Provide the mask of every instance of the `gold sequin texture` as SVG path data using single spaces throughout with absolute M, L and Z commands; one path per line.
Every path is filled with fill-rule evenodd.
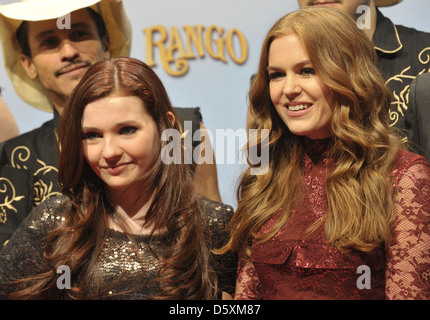
M 155 296 L 159 293 L 158 280 L 157 276 L 162 262 L 157 258 L 163 256 L 166 250 L 170 246 L 166 236 L 162 234 L 154 235 L 150 242 L 149 236 L 135 236 L 130 237 L 120 231 L 110 230 L 94 268 L 91 282 L 88 286 L 86 294 L 98 293 L 98 299 L 121 299 L 134 300 L 148 299 Z M 0 252 L 0 283 L 8 282 L 12 279 L 21 279 L 37 273 L 36 265 L 42 265 L 44 247 L 47 235 L 64 221 L 64 213 L 70 206 L 70 202 L 65 196 L 59 196 L 46 201 L 33 210 L 4 248 Z M 234 210 L 229 206 L 207 200 L 201 199 L 199 203 L 206 217 L 206 230 L 208 245 L 212 248 L 221 248 L 226 242 L 229 235 L 227 227 Z M 219 286 L 231 293 L 234 288 L 237 266 L 237 257 L 232 255 L 213 256 L 214 268 L 218 275 Z M 6 297 L 9 292 L 9 287 L 0 286 L 0 299 Z M 64 291 L 59 290 L 59 298 L 68 298 Z

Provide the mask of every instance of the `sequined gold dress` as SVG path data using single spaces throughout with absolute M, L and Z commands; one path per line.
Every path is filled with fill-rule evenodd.
M 240 259 L 235 298 L 240 299 L 303 299 L 307 300 L 326 299 L 348 300 L 353 299 L 430 299 L 430 164 L 422 157 L 406 151 L 401 151 L 392 167 L 393 194 L 395 206 L 395 219 L 392 225 L 392 240 L 386 249 L 383 245 L 369 253 L 353 250 L 349 252 L 341 252 L 326 241 L 324 227 L 320 227 L 313 237 L 303 238 L 304 232 L 317 220 L 323 217 L 327 208 L 325 185 L 328 149 L 332 146 L 330 139 L 313 141 L 305 138 L 305 148 L 304 167 L 306 191 L 303 205 L 295 210 L 286 225 L 270 240 L 261 244 L 253 243 L 251 260 Z M 259 233 L 265 233 L 270 229 L 278 215 L 274 215 L 261 229 Z M 282 208 L 277 214 L 282 214 Z
M 98 280 L 88 287 L 89 293 L 102 293 L 100 299 L 125 299 L 130 300 L 149 299 L 157 294 L 159 289 L 156 279 L 161 264 L 154 254 L 161 255 L 168 246 L 167 238 L 164 234 L 157 235 L 153 238 L 149 247 L 149 236 L 134 236 L 133 241 L 125 234 L 119 231 L 111 230 L 105 241 L 104 247 L 98 259 L 93 277 Z M 34 274 L 43 258 L 43 249 L 47 235 L 64 220 L 63 213 L 70 204 L 69 200 L 62 195 L 44 202 L 34 209 L 15 233 L 7 245 L 0 252 L 0 298 L 6 299 L 11 290 L 16 290 L 4 284 L 14 279 L 20 279 Z M 200 198 L 200 205 L 207 218 L 207 237 L 210 248 L 220 248 L 228 239 L 227 225 L 234 211 L 230 206 Z M 235 279 L 237 267 L 237 259 L 231 254 L 220 255 L 214 255 L 214 264 L 217 272 L 220 289 L 231 294 L 234 292 Z M 58 299 L 67 298 L 66 289 L 64 276 L 59 284 Z M 95 283 L 101 284 L 104 288 L 96 287 Z M 66 274 L 61 269 L 58 276 Z

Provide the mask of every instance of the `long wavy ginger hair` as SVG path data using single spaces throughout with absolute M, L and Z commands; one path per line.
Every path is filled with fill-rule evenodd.
M 338 10 L 314 7 L 293 12 L 281 18 L 270 30 L 264 41 L 258 70 L 249 92 L 251 118 L 250 129 L 269 129 L 269 169 L 266 175 L 252 175 L 249 168 L 242 175 L 237 193 L 238 208 L 231 222 L 231 238 L 227 247 L 247 256 L 251 254 L 251 241 L 266 241 L 273 237 L 287 221 L 293 209 L 300 204 L 300 191 L 303 187 L 303 161 L 304 153 L 300 138 L 291 133 L 278 114 L 270 98 L 268 72 L 268 53 L 273 40 L 289 34 L 296 34 L 304 45 L 317 75 L 332 92 L 334 100 L 331 128 L 334 143 L 329 156 L 331 160 L 326 181 L 328 210 L 323 224 L 328 241 L 341 250 L 352 248 L 368 252 L 390 238 L 389 226 L 392 219 L 392 208 L 391 185 L 389 179 L 392 161 L 401 146 L 400 141 L 390 128 L 388 119 L 391 96 L 376 65 L 377 58 L 372 44 L 358 28 L 352 18 Z M 283 213 L 270 232 L 260 235 L 258 231 L 282 207 Z M 259 150 L 264 147 L 264 136 L 247 143 L 248 155 L 251 148 Z M 315 230 L 319 225 L 314 225 L 309 231 Z
M 94 64 L 84 76 L 72 95 L 63 113 L 59 138 L 60 153 L 58 178 L 64 194 L 71 199 L 72 204 L 65 214 L 65 222 L 49 235 L 44 254 L 50 267 L 49 271 L 36 277 L 35 285 L 20 293 L 21 297 L 48 297 L 59 293 L 55 283 L 57 267 L 61 265 L 70 266 L 73 281 L 71 290 L 66 290 L 70 298 L 97 298 L 98 296 L 89 296 L 85 286 L 94 280 L 93 270 L 109 231 L 109 218 L 113 220 L 127 229 L 116 213 L 110 209 L 109 200 L 105 198 L 103 183 L 90 168 L 85 159 L 83 150 L 81 121 L 85 106 L 112 93 L 139 97 L 158 126 L 159 136 L 166 129 L 173 128 L 179 130 L 179 121 L 171 124 L 167 112 L 175 114 L 164 87 L 154 71 L 141 61 L 130 58 L 114 58 Z M 159 156 L 143 181 L 142 193 L 155 194 L 146 216 L 146 225 L 154 226 L 153 231 L 166 229 L 171 246 L 163 257 L 159 277 L 160 295 L 152 298 L 163 299 L 211 299 L 215 293 L 216 280 L 210 265 L 209 251 L 205 243 L 204 229 L 205 221 L 199 206 L 190 171 L 185 165 L 165 165 L 161 158 L 161 150 L 169 142 L 161 140 Z

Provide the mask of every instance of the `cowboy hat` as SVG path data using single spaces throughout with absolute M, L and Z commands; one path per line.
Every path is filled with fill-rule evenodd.
M 392 6 L 397 4 L 401 2 L 403 0 L 375 0 L 375 5 L 378 7 L 383 7 Z
M 38 80 L 32 80 L 22 67 L 19 61 L 19 56 L 22 51 L 15 35 L 17 30 L 23 21 L 39 21 L 56 19 L 64 16 L 71 12 L 84 8 L 89 7 L 101 15 L 105 23 L 110 42 L 109 49 L 111 57 L 129 56 L 131 48 L 131 24 L 126 14 L 121 0 L 21 0 L 23 1 L 0 6 L 0 36 L 5 66 L 7 72 L 16 92 L 21 99 L 30 105 L 44 111 L 52 112 L 52 102 L 47 92 Z

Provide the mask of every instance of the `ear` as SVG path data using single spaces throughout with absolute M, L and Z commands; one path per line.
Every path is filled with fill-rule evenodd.
M 110 39 L 108 35 L 106 35 L 106 36 L 102 42 L 104 53 L 104 58 L 105 60 L 111 58 L 109 49 L 110 45 Z
M 166 113 L 168 118 L 169 118 L 169 122 L 172 127 L 174 126 L 175 122 L 176 119 L 174 114 L 171 112 L 169 111 Z
M 29 77 L 33 80 L 37 79 L 38 75 L 34 64 L 31 58 L 23 54 L 20 54 L 19 60 L 21 65 L 26 72 Z

